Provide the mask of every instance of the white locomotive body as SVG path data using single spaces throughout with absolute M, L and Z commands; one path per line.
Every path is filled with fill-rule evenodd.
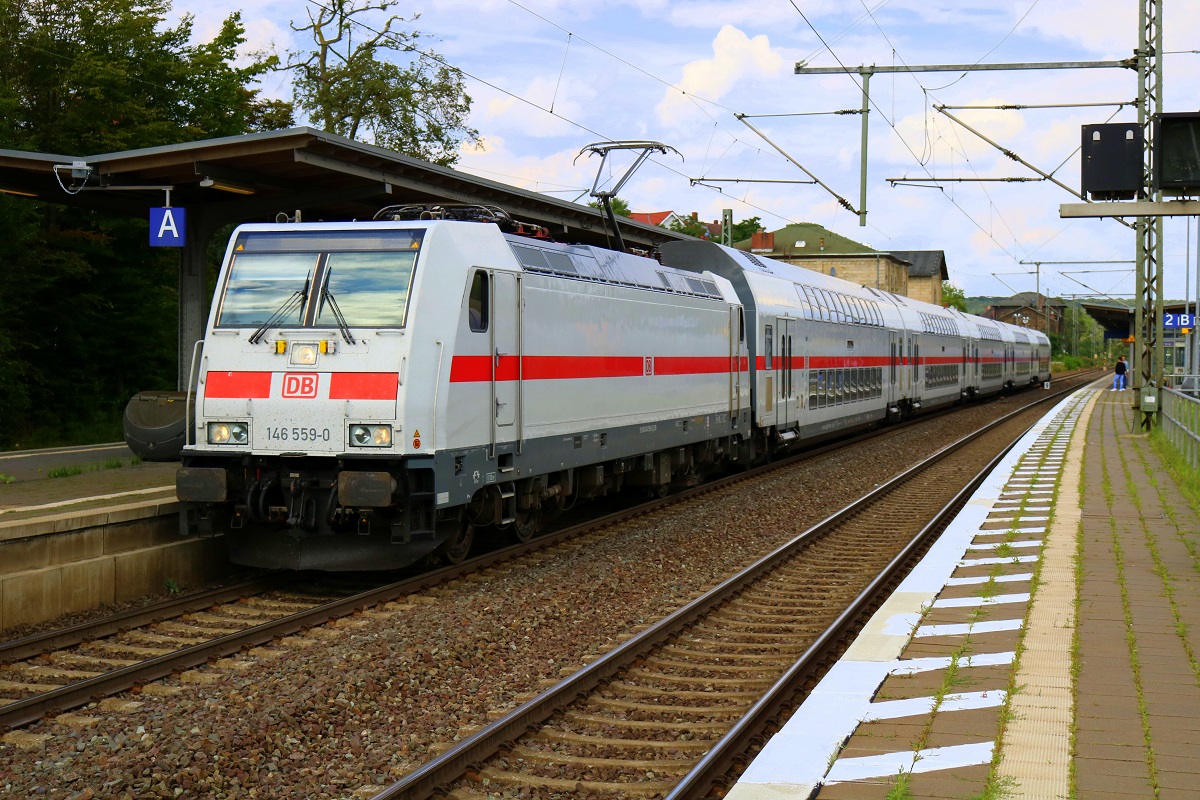
M 194 365 L 195 424 L 176 480 L 184 534 L 224 533 L 234 562 L 256 566 L 331 569 L 388 569 L 409 564 L 436 552 L 454 562 L 466 557 L 476 525 L 507 527 L 522 541 L 536 534 L 543 516 L 577 501 L 631 486 L 658 495 L 732 462 L 749 463 L 800 444 L 1005 387 L 1048 379 L 1049 344 L 1045 337 L 706 242 L 674 242 L 661 247 L 661 260 L 505 233 L 494 222 L 435 220 L 243 225 L 233 233 L 223 264 L 201 354 Z
M 441 548 L 453 561 L 465 556 L 474 524 L 511 525 L 521 539 L 534 534 L 542 511 L 630 484 L 665 492 L 673 480 L 722 457 L 730 434 L 749 425 L 747 370 L 739 304 L 727 280 L 683 274 L 644 257 L 509 236 L 490 223 L 432 220 L 341 224 L 245 225 L 232 234 L 197 371 L 195 441 L 185 447 L 178 483 L 184 533 L 224 531 L 235 562 L 262 566 L 335 569 L 378 569 L 402 566 Z

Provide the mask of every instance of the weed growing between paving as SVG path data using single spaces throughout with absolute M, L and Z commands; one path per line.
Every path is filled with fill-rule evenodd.
M 1083 564 L 1084 540 L 1082 519 L 1077 526 L 1073 568 L 1075 581 L 1074 606 L 1074 617 L 1076 623 L 1072 632 L 1070 669 L 1072 702 L 1073 708 L 1078 708 L 1079 700 L 1079 680 L 1082 666 L 1081 649 L 1078 620 L 1080 619 L 1082 596 L 1082 585 L 1084 577 Z M 1069 749 L 1070 755 L 1068 777 L 1069 797 L 1077 797 L 1077 784 L 1076 759 L 1078 752 L 1078 715 L 1072 712 L 1069 729 Z M 1081 480 L 1081 496 L 1083 492 L 1083 481 Z
M 95 472 L 123 468 L 126 464 L 121 458 L 111 458 L 101 463 L 86 465 L 71 465 L 51 468 L 47 472 L 47 478 L 53 478 L 71 477 L 88 472 Z M 129 460 L 129 466 L 134 466 L 141 463 L 141 459 L 135 456 Z
M 1126 579 L 1124 551 L 1121 543 L 1116 520 L 1111 515 L 1115 497 L 1107 464 L 1104 440 L 1101 436 L 1100 444 L 1102 473 L 1102 488 L 1110 511 L 1109 522 L 1112 537 L 1112 550 L 1117 573 L 1117 580 L 1121 595 L 1126 640 L 1134 682 L 1146 753 L 1146 759 L 1151 785 L 1156 796 L 1160 792 L 1155 754 L 1151 745 L 1151 735 L 1136 636 L 1134 628 L 1129 589 Z M 1127 491 L 1133 494 L 1132 487 L 1127 485 Z
M 1187 625 L 1180 612 L 1176 595 L 1176 580 L 1162 556 L 1157 537 L 1145 523 L 1146 514 L 1140 497 L 1134 491 L 1134 482 L 1124 448 L 1119 448 L 1118 453 L 1133 502 L 1139 513 L 1145 543 L 1154 563 L 1154 571 L 1160 580 L 1173 617 L 1175 632 L 1181 643 L 1196 682 L 1200 686 L 1200 665 L 1189 641 Z M 1159 497 L 1161 507 L 1166 511 L 1175 529 L 1179 532 L 1179 523 L 1173 507 L 1163 499 L 1161 486 L 1147 464 L 1141 447 L 1135 444 L 1133 448 L 1150 483 L 1154 486 Z M 1179 539 L 1187 545 L 1187 539 L 1180 534 Z M 1193 569 L 1195 555 L 1190 547 L 1189 552 L 1193 558 Z
M 1083 567 L 1084 547 L 1084 531 L 1082 517 L 1077 526 L 1073 559 L 1073 569 L 1075 584 L 1075 589 L 1073 605 L 1075 624 L 1072 633 L 1070 674 L 1071 682 L 1072 706 L 1077 710 L 1079 702 L 1079 680 L 1082 667 L 1080 629 L 1079 624 L 1082 602 L 1082 588 L 1085 575 Z M 1076 768 L 1076 760 L 1078 753 L 1078 715 L 1072 712 L 1069 727 L 1069 746 L 1068 779 L 1069 797 L 1078 797 L 1078 774 Z M 1081 470 L 1078 491 L 1078 505 L 1081 509 L 1085 507 L 1088 475 L 1086 471 Z M 1088 441 L 1086 428 L 1082 435 L 1083 451 L 1080 457 L 1083 463 L 1087 463 L 1088 449 L 1093 445 Z
M 900 769 L 884 800 L 912 800 L 912 795 L 910 785 L 910 773 Z
M 1195 513 L 1200 514 L 1200 471 L 1195 470 L 1171 444 L 1160 428 L 1155 428 L 1152 432 L 1150 438 L 1151 444 L 1162 460 L 1173 478 L 1179 486 L 1187 501 Z
M 1150 439 L 1152 447 L 1158 455 L 1188 503 L 1196 513 L 1200 516 L 1200 473 L 1194 471 L 1170 444 L 1159 427 L 1152 432 Z M 1148 480 L 1155 488 L 1159 495 L 1160 502 L 1178 533 L 1177 537 L 1188 552 L 1194 572 L 1200 572 L 1200 552 L 1195 541 L 1189 537 L 1185 526 L 1180 523 L 1177 512 L 1171 498 L 1166 497 L 1164 488 L 1157 479 L 1157 475 L 1147 462 L 1144 452 L 1138 448 L 1137 452 Z
M 1012 708 L 1012 700 L 1023 687 L 1017 681 L 1022 657 L 1026 648 L 1026 637 L 1035 594 L 1042 581 L 1041 575 L 1046 544 L 1044 540 L 1030 580 L 1030 597 L 1014 654 L 1005 700 L 1000 713 L 992 760 L 983 791 L 972 800 L 1001 800 L 1011 796 L 1020 786 L 1014 776 L 998 774 L 1003 752 L 1003 742 L 1009 723 L 1014 719 L 1015 713 Z M 980 591 L 980 596 L 991 597 L 996 591 L 996 580 L 1003 572 L 1002 565 L 994 565 Z M 1021 500 L 1019 517 L 1024 515 L 1031 498 L 1032 484 Z M 1046 530 L 1050 531 L 1058 507 L 1053 503 L 1047 518 Z M 1060 466 L 1054 483 L 1055 497 L 1061 489 L 1063 472 Z M 1007 541 L 1013 541 L 1018 533 L 1016 519 L 1005 536 Z M 1050 447 L 1048 446 L 1038 462 L 1039 468 L 1044 467 L 1050 456 Z M 1050 440 L 1052 445 L 1061 435 L 1061 431 Z M 1077 624 L 1073 635 L 1077 637 Z M 1070 765 L 1073 771 L 1073 758 Z

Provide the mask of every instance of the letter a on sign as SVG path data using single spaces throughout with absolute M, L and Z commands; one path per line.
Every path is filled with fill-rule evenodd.
M 186 211 L 182 208 L 150 208 L 149 243 L 151 247 L 183 247 L 186 243 Z

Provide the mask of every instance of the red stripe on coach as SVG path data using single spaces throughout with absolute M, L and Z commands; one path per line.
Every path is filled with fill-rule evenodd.
M 664 356 L 654 358 L 653 367 L 655 375 L 681 375 L 730 373 L 733 362 L 730 356 L 698 357 L 676 357 Z
M 207 372 L 204 393 L 205 398 L 244 399 L 253 399 L 268 398 L 270 395 L 272 372 L 213 372 Z
M 393 400 L 397 397 L 398 373 L 337 372 L 329 374 L 329 400 Z

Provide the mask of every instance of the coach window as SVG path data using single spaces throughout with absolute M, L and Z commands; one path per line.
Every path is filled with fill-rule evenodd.
M 468 303 L 469 323 L 471 332 L 485 332 L 488 328 L 488 274 L 480 269 L 474 273 Z
M 773 326 L 766 324 L 764 336 L 764 369 L 769 370 L 773 368 L 772 364 L 773 346 Z

